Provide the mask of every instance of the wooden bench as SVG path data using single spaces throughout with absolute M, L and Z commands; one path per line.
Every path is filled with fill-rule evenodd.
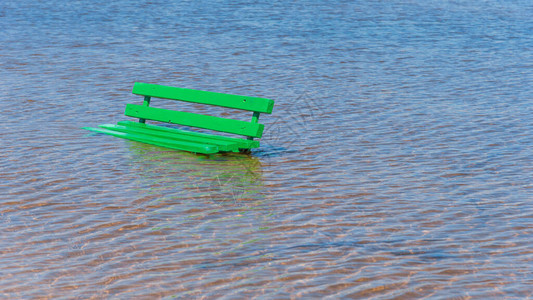
M 197 153 L 209 154 L 221 152 L 246 152 L 253 148 L 259 147 L 259 141 L 253 139 L 262 137 L 264 125 L 257 122 L 261 113 L 271 113 L 275 102 L 270 99 L 233 95 L 158 85 L 135 82 L 132 94 L 144 96 L 143 105 L 126 104 L 125 115 L 130 117 L 139 118 L 139 122 L 129 121 L 122 121 L 115 124 L 102 124 L 98 128 L 84 127 L 83 129 L 150 144 Z M 250 122 L 180 111 L 150 107 L 151 98 L 157 98 L 175 100 L 244 110 L 254 112 Z M 183 130 L 145 123 L 150 120 L 212 130 L 222 132 L 244 136 L 246 138 L 215 135 L 188 130 Z

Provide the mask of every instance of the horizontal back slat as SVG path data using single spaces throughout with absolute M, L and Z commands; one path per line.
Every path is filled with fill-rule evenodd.
M 202 115 L 186 112 L 168 110 L 164 109 L 132 104 L 127 104 L 125 114 L 126 116 L 176 124 L 213 130 L 223 132 L 247 136 L 259 138 L 262 136 L 264 125 L 260 124 L 205 115 Z
M 140 95 L 188 102 L 205 104 L 238 109 L 263 113 L 271 113 L 274 105 L 274 101 L 270 99 L 226 94 L 173 87 L 135 82 L 132 93 Z

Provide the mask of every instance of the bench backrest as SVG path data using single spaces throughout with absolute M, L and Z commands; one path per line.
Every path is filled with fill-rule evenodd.
M 127 104 L 125 114 L 127 116 L 138 118 L 143 123 L 147 120 L 151 120 L 207 129 L 246 136 L 250 138 L 260 138 L 265 125 L 257 123 L 260 113 L 271 113 L 274 105 L 274 101 L 269 99 L 226 94 L 173 87 L 135 82 L 132 93 L 144 96 L 144 100 L 143 105 Z M 252 111 L 253 115 L 250 122 L 192 113 L 151 107 L 149 106 L 151 97 L 197 103 L 224 107 L 243 110 Z

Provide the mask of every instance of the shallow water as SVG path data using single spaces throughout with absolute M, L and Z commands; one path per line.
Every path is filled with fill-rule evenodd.
M 261 3 L 249 2 L 83 1 L 7 1 L 0 2 L 0 108 L 2 112 L 0 166 L 0 294 L 1 298 L 293 298 L 454 298 L 532 298 L 533 272 L 533 121 L 531 117 L 533 100 L 533 7 L 530 1 L 343 1 L 334 5 L 319 1 Z M 91 133 L 79 128 L 122 120 L 125 103 L 140 103 L 141 98 L 130 93 L 135 81 L 271 98 L 277 102 L 273 114 L 260 116 L 267 129 L 260 148 L 249 155 L 234 154 L 203 156 Z M 158 101 L 159 106 L 176 108 L 180 104 Z M 211 112 L 210 108 L 190 106 L 193 111 Z

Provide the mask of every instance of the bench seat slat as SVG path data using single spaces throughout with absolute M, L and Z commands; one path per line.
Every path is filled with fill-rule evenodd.
M 159 131 L 167 133 L 178 133 L 183 136 L 187 135 L 195 137 L 202 137 L 211 140 L 225 141 L 227 142 L 234 143 L 241 149 L 245 149 L 258 148 L 260 144 L 258 140 L 249 140 L 241 138 L 230 137 L 210 134 L 192 131 L 166 127 L 162 126 L 155 125 L 142 123 L 131 121 L 120 121 L 116 124 L 123 126 L 139 128 L 144 128 L 149 129 L 155 132 Z
M 126 139 L 137 141 L 160 146 L 175 149 L 188 151 L 197 153 L 210 154 L 219 152 L 218 146 L 205 144 L 189 142 L 177 140 L 172 140 L 161 138 L 155 137 L 150 135 L 135 133 L 128 133 L 102 128 L 98 128 L 84 127 L 84 129 L 99 133 L 102 133 Z
M 196 90 L 143 83 L 135 82 L 132 93 L 135 94 L 159 98 L 175 100 L 212 105 L 264 113 L 271 113 L 273 108 L 274 102 L 273 100 L 264 98 L 243 96 Z
M 121 125 L 107 124 L 102 124 L 104 125 L 99 125 L 99 127 L 110 130 L 128 133 L 141 134 L 148 135 L 159 138 L 166 139 L 172 141 L 180 141 L 197 143 L 209 145 L 213 145 L 217 146 L 219 151 L 228 151 L 237 152 L 238 148 L 237 144 L 233 142 L 222 141 L 210 139 L 208 138 L 196 137 L 188 135 L 184 135 L 177 132 L 173 132 L 173 133 L 154 130 L 148 128 L 136 127 L 130 127 Z
M 261 138 L 264 127 L 263 124 L 254 123 L 205 115 L 201 115 L 188 112 L 176 111 L 169 110 L 132 104 L 127 104 L 126 106 L 125 115 L 132 117 L 170 123 L 207 129 L 246 136 Z

